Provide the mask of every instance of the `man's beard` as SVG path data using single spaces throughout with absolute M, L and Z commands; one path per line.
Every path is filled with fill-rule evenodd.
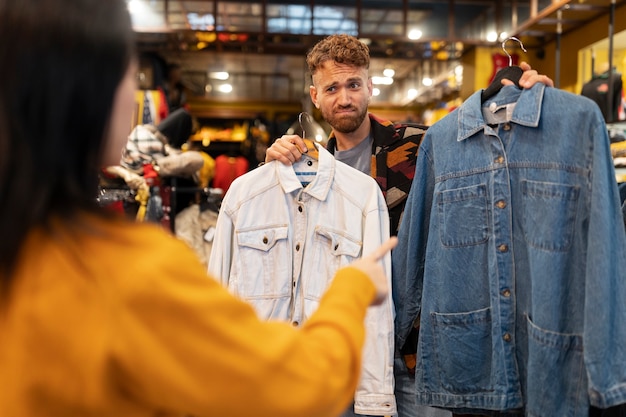
M 359 113 L 354 116 L 350 115 L 336 116 L 334 112 L 324 113 L 322 114 L 325 121 L 330 124 L 333 129 L 341 133 L 349 134 L 355 131 L 360 127 L 364 120 L 367 115 L 367 108 L 365 108 Z

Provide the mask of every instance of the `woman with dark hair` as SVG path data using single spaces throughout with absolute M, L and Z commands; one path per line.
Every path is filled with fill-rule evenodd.
M 388 280 L 379 261 L 395 244 L 394 239 L 337 273 L 315 316 L 298 329 L 286 323 L 261 322 L 248 305 L 230 295 L 218 282 L 206 276 L 205 269 L 190 248 L 155 225 L 134 223 L 101 210 L 95 201 L 98 168 L 118 162 L 127 137 L 134 106 L 136 62 L 131 24 L 124 0 L 0 0 L 0 121 L 0 378 L 2 415 L 14 417 L 77 416 L 134 416 L 191 414 L 195 416 L 327 416 L 339 414 L 351 400 L 358 380 L 367 306 L 382 302 L 388 293 Z

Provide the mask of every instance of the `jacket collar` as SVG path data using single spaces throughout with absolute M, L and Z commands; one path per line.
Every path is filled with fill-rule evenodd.
M 506 86 L 501 89 L 499 93 L 492 97 L 481 103 L 481 97 L 482 89 L 471 95 L 459 109 L 458 116 L 458 132 L 457 141 L 461 141 L 466 139 L 478 132 L 485 129 L 487 126 L 482 114 L 482 108 L 491 106 L 493 102 L 497 106 L 499 106 L 514 102 L 517 103 L 513 112 L 510 122 L 529 127 L 538 127 L 541 114 L 543 97 L 546 86 L 540 83 L 536 83 L 532 88 L 521 90 L 514 86 Z
M 333 181 L 336 167 L 336 161 L 329 151 L 318 145 L 319 154 L 316 175 L 308 186 L 304 187 L 297 177 L 295 171 L 298 169 L 307 169 L 304 167 L 306 155 L 292 166 L 286 165 L 278 161 L 274 161 L 277 177 L 282 188 L 285 193 L 290 193 L 296 190 L 303 189 L 304 192 L 321 201 L 325 200 L 328 194 Z

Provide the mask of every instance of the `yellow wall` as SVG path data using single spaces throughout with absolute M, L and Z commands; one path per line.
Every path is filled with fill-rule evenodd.
M 585 74 L 583 66 L 579 65 L 579 51 L 599 41 L 608 37 L 609 16 L 605 15 L 567 34 L 563 35 L 561 39 L 560 64 L 560 83 L 559 88 L 575 93 L 580 93 L 583 80 L 578 78 Z M 555 79 L 556 58 L 556 42 L 550 42 L 545 49 L 545 58 L 541 60 L 536 59 L 529 63 L 540 72 Z M 626 6 L 622 5 L 616 9 L 614 20 L 614 33 L 626 30 Z M 596 63 L 603 62 L 596 54 Z M 617 62 L 613 62 L 615 66 L 619 66 Z M 624 65 L 623 58 L 620 65 Z M 590 76 L 588 68 L 586 73 Z
M 487 87 L 494 70 L 492 54 L 501 54 L 506 56 L 501 47 L 478 47 L 474 48 L 462 57 L 463 73 L 463 83 L 460 95 L 463 100 L 467 99 L 470 95 L 476 91 Z M 507 51 L 512 55 L 517 54 L 519 62 L 525 61 L 528 62 L 528 54 L 524 53 L 521 49 L 515 49 L 511 48 L 513 41 L 507 44 Z
M 605 15 L 562 36 L 559 55 L 560 63 L 560 71 L 559 88 L 578 94 L 581 90 L 582 86 L 591 76 L 590 54 L 585 54 L 581 51 L 593 44 L 608 37 L 609 16 Z M 464 83 L 461 89 L 461 98 L 464 100 L 474 92 L 487 86 L 493 67 L 491 55 L 495 53 L 501 53 L 502 49 L 498 46 L 489 48 L 485 47 L 478 47 L 474 48 L 462 57 Z M 520 61 L 526 61 L 539 73 L 547 75 L 556 81 L 555 75 L 557 58 L 556 51 L 556 42 L 552 41 L 545 46 L 543 59 L 537 57 L 537 50 L 529 50 L 527 54 L 518 49 L 510 49 L 509 52 L 516 53 L 520 56 Z M 614 33 L 626 30 L 626 4 L 616 8 L 614 19 Z M 615 50 L 613 64 L 622 75 L 626 85 L 626 50 Z M 602 62 L 608 62 L 608 56 L 606 51 L 596 51 L 596 70 Z M 507 46 L 514 47 L 513 42 L 508 42 Z

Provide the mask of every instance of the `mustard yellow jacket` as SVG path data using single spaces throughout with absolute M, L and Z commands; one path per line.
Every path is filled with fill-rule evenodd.
M 22 249 L 11 292 L 0 304 L 0 415 L 10 417 L 134 416 L 181 415 L 233 417 L 332 416 L 340 414 L 352 399 L 358 379 L 366 309 L 375 292 L 373 285 L 359 270 L 350 267 L 340 271 L 316 313 L 302 328 L 297 329 L 286 323 L 260 321 L 250 306 L 235 298 L 215 280 L 209 277 L 191 249 L 157 226 L 120 220 L 105 220 L 85 217 L 70 230 L 58 224 L 47 232 L 40 230 L 31 233 Z

